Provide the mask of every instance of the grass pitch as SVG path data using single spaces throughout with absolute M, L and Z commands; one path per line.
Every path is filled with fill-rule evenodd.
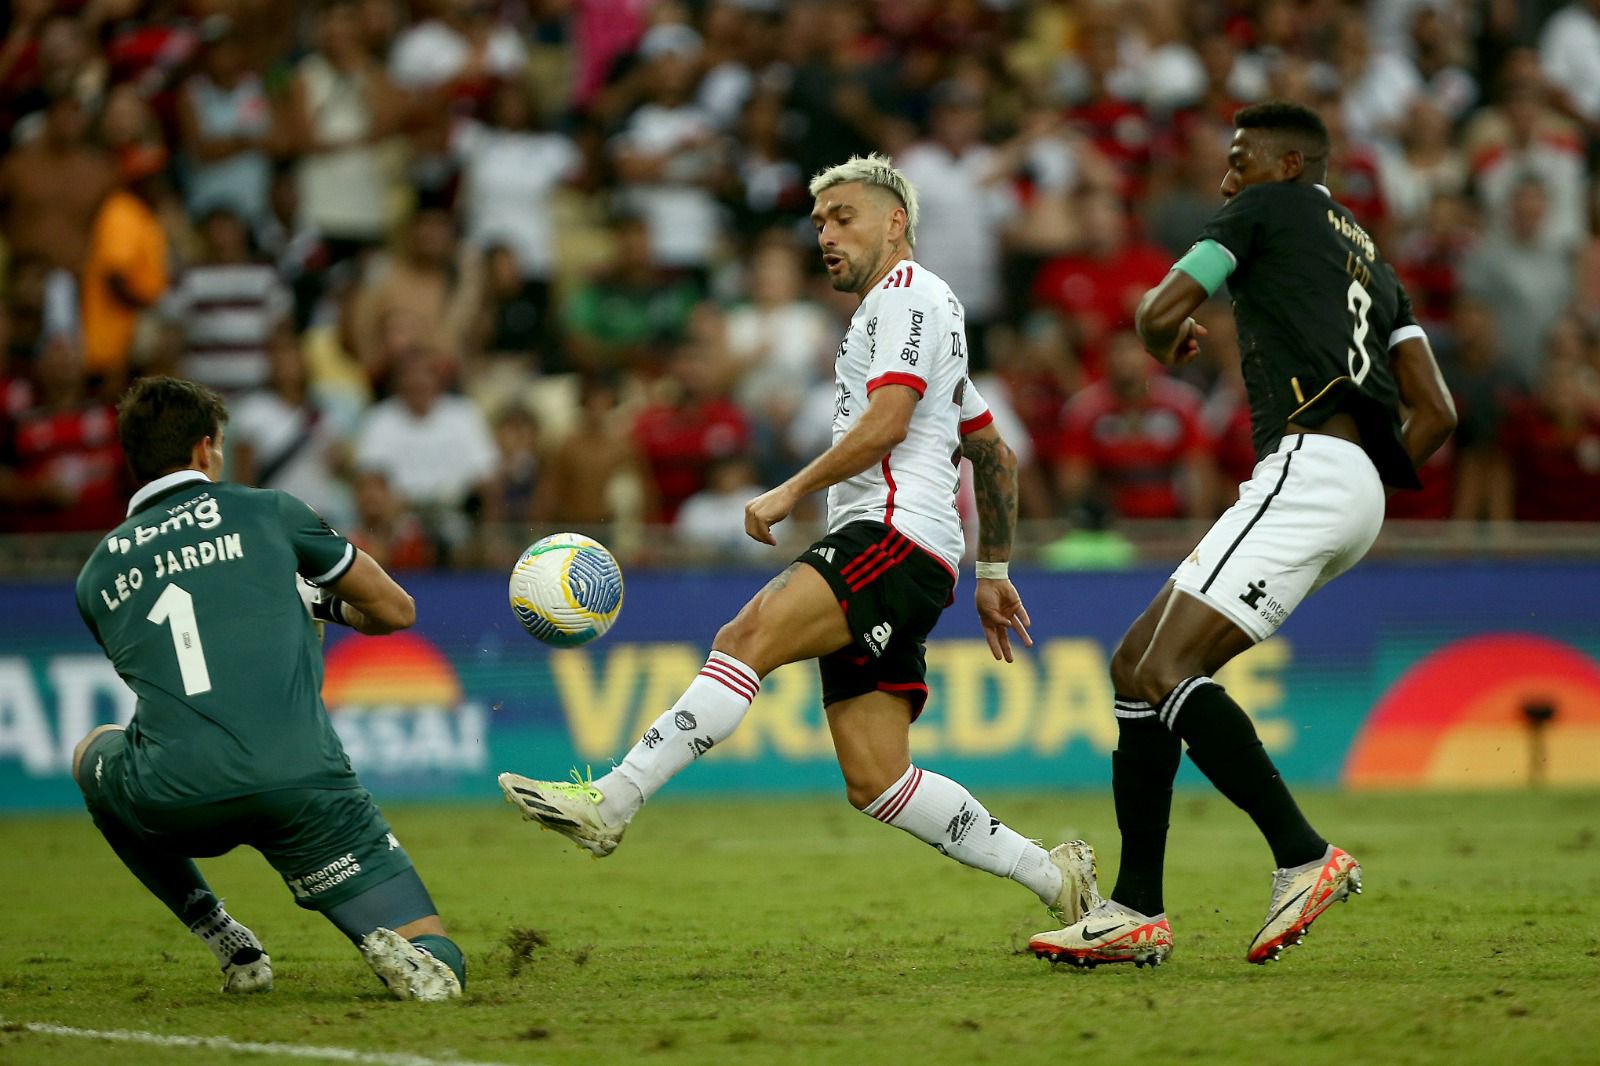
M 299 910 L 264 861 L 247 850 L 202 865 L 233 913 L 257 931 L 273 957 L 277 987 L 269 996 L 224 998 L 209 954 L 124 872 L 84 815 L 0 820 L 0 879 L 7 907 L 0 945 L 0 1062 L 126 1064 L 318 1061 L 305 1055 L 126 1045 L 26 1029 L 32 1022 L 497 1063 L 663 1064 L 1094 1063 L 1600 1063 L 1600 818 L 1595 795 L 1544 793 L 1462 796 L 1307 795 L 1303 802 L 1316 825 L 1364 862 L 1367 893 L 1321 918 L 1305 944 L 1270 969 L 1245 965 L 1242 955 L 1268 904 L 1270 856 L 1245 817 L 1216 796 L 1179 794 L 1169 858 L 1167 899 L 1177 947 L 1159 970 L 1052 968 L 1022 951 L 1028 934 L 1051 925 L 1023 888 L 959 867 L 908 837 L 850 811 L 841 799 L 657 801 L 639 817 L 618 855 L 595 862 L 554 834 L 540 833 L 503 806 L 387 810 L 472 964 L 467 997 L 438 1007 L 390 1002 L 343 938 L 316 916 Z M 1118 851 L 1109 797 L 1076 793 L 986 796 L 996 815 L 1049 841 L 1080 834 L 1097 843 L 1108 883 Z

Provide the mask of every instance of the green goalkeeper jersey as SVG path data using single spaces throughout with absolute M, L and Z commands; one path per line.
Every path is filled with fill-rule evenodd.
M 129 789 L 151 807 L 184 807 L 282 788 L 351 788 L 359 784 L 321 701 L 322 659 L 317 633 L 297 590 L 296 573 L 317 585 L 337 581 L 355 563 L 355 548 L 301 501 L 285 493 L 210 481 L 198 471 L 186 470 L 158 478 L 132 497 L 128 518 L 99 543 L 77 578 L 76 601 L 86 623 L 138 700 L 127 732 Z

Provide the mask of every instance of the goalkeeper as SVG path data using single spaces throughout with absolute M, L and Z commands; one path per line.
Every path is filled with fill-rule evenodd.
M 321 702 L 322 662 L 316 629 L 297 590 L 296 574 L 322 589 L 311 606 L 316 618 L 375 635 L 409 627 L 416 617 L 412 599 L 385 571 L 291 495 L 219 482 L 226 409 L 217 395 L 191 382 L 158 377 L 135 383 L 118 406 L 118 432 L 139 488 L 130 501 L 127 519 L 100 542 L 77 578 L 76 599 L 84 620 L 138 700 L 129 725 L 97 727 L 74 750 L 73 771 L 94 822 L 123 863 L 214 955 L 231 994 L 271 989 L 271 961 L 254 934 L 229 914 L 193 862 L 247 845 L 259 850 L 282 876 L 300 906 L 320 912 L 353 941 L 388 989 L 400 999 L 443 1000 L 460 994 L 467 967 L 410 860 L 353 770 Z

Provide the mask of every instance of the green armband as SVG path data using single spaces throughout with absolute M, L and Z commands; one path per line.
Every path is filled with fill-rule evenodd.
M 1212 239 L 1203 239 L 1195 244 L 1175 265 L 1175 269 L 1181 270 L 1201 285 L 1210 297 L 1236 269 L 1236 262 L 1232 254 L 1222 245 Z

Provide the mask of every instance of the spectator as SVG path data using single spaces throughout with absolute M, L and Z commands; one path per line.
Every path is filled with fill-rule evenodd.
M 106 153 L 86 142 L 88 123 L 83 104 L 74 95 L 63 93 L 50 98 L 39 138 L 10 152 L 0 163 L 0 209 L 4 209 L 0 229 L 10 256 L 36 258 L 52 268 L 76 274 L 85 266 L 97 213 L 117 181 L 116 167 Z
M 1063 122 L 1059 108 L 1046 102 L 1035 102 L 1020 117 L 1018 135 L 998 147 L 996 173 L 1012 175 L 1012 190 L 1016 208 L 1003 232 L 1005 253 L 1000 281 L 1004 318 L 1013 325 L 1032 310 L 1030 285 L 1043 262 L 1070 250 L 1082 240 L 1074 196 L 1086 189 L 1114 190 L 1120 179 L 1114 167 L 1094 150 L 1087 138 Z M 991 350 L 992 360 L 999 355 Z
M 697 349 L 686 347 L 678 351 L 667 364 L 665 377 L 657 384 L 655 398 L 636 414 L 633 436 L 648 468 L 660 503 L 661 520 L 671 524 L 684 500 L 705 487 L 710 466 L 716 460 L 743 452 L 750 443 L 750 429 L 744 413 L 716 387 L 719 368 Z
M 1138 70 L 1141 84 L 1139 96 L 1155 115 L 1165 117 L 1196 103 L 1205 95 L 1207 84 L 1206 69 L 1196 51 L 1187 41 L 1188 33 L 1184 23 L 1185 5 L 1177 0 L 1148 0 L 1141 7 L 1132 66 Z
M 1508 58 L 1498 105 L 1484 110 L 1472 119 L 1463 135 L 1486 216 L 1486 230 L 1507 226 L 1515 188 L 1524 174 L 1537 173 L 1545 186 L 1548 203 L 1540 237 L 1571 249 L 1588 230 L 1587 182 L 1581 133 L 1571 121 L 1544 103 L 1545 86 L 1532 52 L 1518 51 Z
M 0 443 L 0 529 L 12 532 L 102 531 L 117 524 L 123 516 L 129 484 L 117 435 L 115 409 L 108 403 L 90 397 L 81 357 L 69 338 L 60 335 L 49 342 L 34 362 L 31 386 L 25 393 L 31 401 L 0 425 L 7 431 Z
M 366 470 L 357 474 L 355 492 L 357 514 L 354 527 L 349 534 L 350 541 L 389 571 L 432 569 L 439 562 L 440 550 L 418 517 L 393 490 L 385 473 L 378 470 Z
M 116 395 L 127 376 L 139 316 L 158 302 L 168 288 L 168 239 L 153 206 L 165 187 L 166 152 L 158 146 L 150 146 L 125 154 L 119 164 L 121 184 L 106 197 L 94 219 L 91 240 L 81 286 L 81 303 L 84 367 L 92 380 L 98 380 L 106 396 Z
M 707 470 L 705 487 L 684 501 L 673 524 L 674 533 L 688 550 L 700 559 L 724 561 L 734 558 L 757 560 L 768 558 L 771 549 L 746 535 L 744 529 L 744 507 L 752 499 L 766 490 L 758 478 L 755 466 L 746 456 L 732 455 L 711 462 Z
M 101 111 L 111 79 L 110 66 L 91 29 L 88 20 L 65 10 L 57 9 L 39 25 L 37 56 L 40 88 L 44 105 L 64 95 L 78 100 L 87 116 Z M 38 136 L 41 126 L 49 122 L 48 114 L 34 113 L 23 117 L 12 132 L 13 143 L 26 143 Z M 62 9 L 68 5 L 54 5 Z
M 1423 90 L 1421 78 L 1411 60 L 1400 51 L 1389 47 L 1373 48 L 1366 22 L 1357 16 L 1337 20 L 1335 60 L 1343 90 L 1342 118 L 1349 137 L 1356 141 L 1373 144 L 1389 143 L 1400 131 L 1414 102 L 1421 97 Z
M 521 77 L 528 61 L 525 47 L 513 28 L 496 20 L 497 4 L 483 0 L 436 0 L 434 17 L 424 19 L 400 34 L 393 47 L 388 68 L 395 84 L 412 90 L 437 90 L 449 101 L 481 102 L 487 99 L 495 82 Z
M 480 508 L 497 472 L 499 459 L 490 428 L 479 409 L 466 399 L 443 392 L 444 369 L 440 354 L 428 348 L 416 348 L 406 353 L 394 368 L 395 395 L 369 409 L 356 441 L 355 462 L 360 471 L 381 471 L 402 501 L 417 512 L 436 537 L 453 551 L 462 547 L 470 531 L 468 512 Z
M 539 317 L 533 328 L 543 330 L 557 261 L 557 234 L 550 203 L 559 188 L 581 175 L 582 158 L 576 145 L 565 135 L 536 128 L 536 112 L 524 81 L 502 83 L 493 97 L 489 126 L 468 121 L 461 124 L 453 146 L 462 166 L 462 200 L 467 242 L 480 251 L 496 245 L 509 248 L 526 298 L 538 306 Z
M 1104 343 L 1111 332 L 1131 324 L 1134 310 L 1145 292 L 1161 281 L 1170 267 L 1173 258 L 1159 247 L 1131 237 L 1121 205 L 1110 193 L 1089 190 L 1078 198 L 1083 242 L 1080 247 L 1045 264 L 1033 283 L 1034 301 L 1076 320 L 1083 336 L 1083 365 L 1091 377 L 1099 377 Z
M 499 456 L 499 470 L 493 492 L 497 499 L 496 509 L 502 520 L 508 524 L 520 526 L 532 524 L 540 474 L 540 437 L 539 424 L 528 408 L 518 402 L 510 402 L 493 419 L 493 433 Z
M 355 307 L 359 291 L 354 263 L 344 263 L 329 273 L 329 298 L 317 320 L 302 334 L 302 344 L 312 390 L 329 409 L 337 412 L 340 424 L 353 424 L 373 399 L 371 382 L 355 353 Z
M 309 504 L 331 524 L 345 526 L 355 514 L 350 492 L 341 476 L 349 462 L 346 434 L 351 427 L 340 423 L 337 413 L 322 403 L 311 389 L 305 359 L 299 340 L 288 322 L 280 322 L 272 331 L 266 350 L 268 373 L 265 387 L 245 394 L 233 406 L 227 437 L 232 447 L 230 480 L 285 491 Z
M 1454 124 L 1479 102 L 1481 94 L 1479 81 L 1467 67 L 1467 45 L 1465 40 L 1463 11 L 1425 0 L 1416 6 L 1410 25 L 1411 58 L 1424 85 L 1424 92 L 1430 103 Z M 1381 34 L 1375 34 L 1378 40 L 1389 39 Z
M 1399 223 L 1419 229 L 1436 195 L 1461 195 L 1467 190 L 1468 170 L 1464 156 L 1451 144 L 1450 118 L 1427 97 L 1418 97 L 1410 107 L 1408 117 L 1395 142 L 1382 144 L 1377 149 L 1379 176 L 1385 203 Z
M 627 518 L 655 519 L 656 513 L 653 485 L 632 435 L 627 432 L 619 406 L 619 391 L 614 381 L 604 376 L 584 376 L 579 393 L 580 420 L 578 426 L 553 452 L 538 484 L 533 515 L 535 523 L 559 523 L 585 529 L 600 529 Z
M 969 360 L 975 371 L 987 369 L 985 338 L 988 326 L 1000 313 L 1003 303 L 1000 268 L 1002 229 L 1017 207 L 995 150 L 981 140 L 984 119 L 981 96 L 968 86 L 946 81 L 935 90 L 929 138 L 903 152 L 897 164 L 918 192 L 921 219 L 916 232 L 916 259 L 947 282 L 964 307 Z
M 1028 437 L 1028 450 L 1038 457 L 1053 457 L 1060 453 L 1061 417 L 1066 401 L 1082 387 L 1082 378 L 1068 326 L 1058 316 L 1040 312 L 1029 316 L 1010 343 L 996 346 L 995 378 L 1008 397 L 1018 421 Z M 1035 484 L 1039 472 L 1022 472 L 1019 503 L 1032 506 L 1030 517 L 1050 517 L 1054 512 L 1053 504 L 1044 504 L 1055 495 L 1045 484 Z
M 1573 258 L 1544 226 L 1549 201 L 1543 177 L 1529 172 L 1520 178 L 1512 194 L 1509 222 L 1505 230 L 1488 234 L 1462 265 L 1462 283 L 1467 292 L 1491 306 L 1499 334 L 1504 340 L 1508 365 L 1526 385 L 1541 380 L 1540 365 L 1547 333 L 1572 298 L 1574 287 Z
M 182 143 L 187 207 L 191 217 L 200 217 L 215 209 L 228 209 L 243 217 L 252 228 L 266 221 L 271 173 L 269 145 L 273 116 L 262 80 L 248 65 L 245 50 L 231 21 L 222 16 L 205 24 L 200 70 L 185 83 L 177 101 Z
M 1515 473 L 1515 518 L 1520 521 L 1600 521 L 1600 412 L 1591 404 L 1582 384 L 1583 367 L 1572 358 L 1552 358 L 1544 367 L 1537 394 L 1514 409 L 1506 423 L 1502 441 Z
M 298 178 L 293 164 L 280 163 L 274 167 L 269 189 L 267 215 L 258 222 L 254 233 L 255 241 L 263 256 L 273 263 L 284 283 L 294 295 L 294 320 L 297 329 L 305 330 L 319 313 L 330 268 L 330 252 L 321 235 L 300 211 Z
M 296 68 L 288 110 L 290 139 L 298 156 L 298 199 L 303 221 L 322 235 L 334 261 L 352 256 L 380 244 L 387 227 L 389 184 L 380 145 L 401 126 L 402 104 L 379 65 L 364 46 L 358 6 L 353 0 L 328 0 L 317 16 L 317 49 L 301 60 Z
M 1061 449 L 1057 461 L 1058 482 L 1069 513 L 1092 516 L 1091 525 L 1102 515 L 1128 519 L 1206 517 L 1210 476 L 1201 421 L 1201 396 L 1191 387 L 1161 374 L 1133 332 L 1118 332 L 1107 345 L 1106 379 L 1087 386 L 1071 400 L 1064 411 Z
M 1414 314 L 1425 328 L 1448 323 L 1460 288 L 1459 267 L 1467 259 L 1479 236 L 1476 218 L 1470 201 L 1463 195 L 1436 193 L 1431 199 L 1423 222 L 1396 242 L 1392 261 L 1413 303 Z
M 775 91 L 761 91 L 752 97 L 743 111 L 739 127 L 740 145 L 735 173 L 729 175 L 737 225 L 742 234 L 751 235 L 804 218 L 811 208 L 806 176 L 792 155 L 784 134 L 784 115 L 781 96 Z
M 357 352 L 373 383 L 381 385 L 389 377 L 389 352 L 384 345 L 383 326 L 397 316 L 405 316 L 422 342 L 442 357 L 449 380 L 454 380 L 481 302 L 482 269 L 476 256 L 459 245 L 454 217 L 441 206 L 428 206 L 417 212 L 410 225 L 402 253 L 375 270 L 359 294 L 355 310 Z
M 640 55 L 645 65 L 647 101 L 633 112 L 611 144 L 620 183 L 621 202 L 648 220 L 652 258 L 667 268 L 686 271 L 704 282 L 708 264 L 724 228 L 720 210 L 711 192 L 728 160 L 713 117 L 693 100 L 701 48 L 699 36 L 686 26 L 664 23 L 653 28 L 641 42 Z
M 1458 411 L 1458 424 L 1452 443 L 1456 464 L 1454 516 L 1462 520 L 1509 520 L 1512 513 L 1512 474 L 1507 453 L 1503 447 L 1505 414 L 1520 403 L 1523 388 L 1516 373 L 1507 366 L 1491 307 L 1474 299 L 1465 298 L 1456 303 L 1452 328 L 1440 338 L 1454 342 L 1442 346 L 1441 365 Z
M 750 58 L 759 55 L 765 36 L 761 17 L 736 0 L 712 0 L 704 12 L 704 47 L 702 61 L 705 70 L 696 95 L 697 102 L 723 130 L 732 130 L 755 90 L 756 79 Z
M 6 283 L 4 288 L 7 349 L 13 369 L 25 366 L 43 346 L 47 332 L 45 320 L 46 289 L 51 270 L 46 262 L 36 257 L 12 255 L 6 265 Z
M 217 207 L 201 220 L 203 247 L 201 258 L 179 274 L 161 309 L 180 351 L 179 364 L 181 374 L 228 396 L 269 385 L 268 342 L 278 324 L 292 320 L 292 298 L 275 268 L 255 255 L 246 220 L 229 208 Z
M 802 287 L 804 279 L 798 253 L 789 241 L 769 240 L 757 250 L 751 262 L 750 303 L 732 310 L 726 318 L 727 347 L 737 367 L 736 397 L 741 405 L 772 433 L 783 434 L 805 392 L 822 379 L 831 380 L 831 357 L 837 338 L 837 325 L 821 307 L 804 297 Z
M 1139 75 L 1122 63 L 1119 53 L 1119 28 L 1110 12 L 1087 13 L 1080 30 L 1081 51 L 1063 71 L 1059 90 L 1070 102 L 1067 111 L 1068 121 L 1089 138 L 1096 151 L 1114 165 L 1121 181 L 1117 192 L 1127 195 L 1141 191 L 1154 137 L 1150 116 L 1140 96 Z
M 562 367 L 566 361 L 560 354 L 558 340 L 550 335 L 548 317 L 549 286 L 525 279 L 520 272 L 513 252 L 507 246 L 497 245 L 488 249 L 484 256 L 483 302 L 475 329 L 472 347 L 476 352 L 492 357 L 507 357 L 520 362 L 540 357 L 537 364 L 552 370 Z
M 1175 260 L 1185 254 L 1221 205 L 1220 176 L 1228 171 L 1227 155 L 1232 137 L 1230 119 L 1227 125 L 1201 117 L 1187 122 L 1182 135 L 1182 149 L 1174 165 L 1177 180 L 1168 187 L 1156 190 L 1145 200 L 1145 223 L 1147 234 Z
M 571 356 L 577 368 L 586 371 L 608 373 L 624 368 L 648 366 L 657 347 L 677 341 L 699 297 L 700 288 L 691 280 L 669 276 L 652 259 L 648 225 L 642 217 L 625 214 L 611 226 L 612 251 L 608 267 L 593 279 L 577 287 L 563 312 Z
M 1563 111 L 1586 125 L 1590 141 L 1600 140 L 1600 0 L 1573 0 L 1555 13 L 1545 25 L 1539 40 L 1540 62 Z
M 47 101 L 43 93 L 40 63 L 40 32 L 54 5 L 52 0 L 18 0 L 11 4 L 4 38 L 0 42 L 0 130 L 0 148 L 11 148 L 10 135 L 18 119 L 32 111 L 43 108 Z

